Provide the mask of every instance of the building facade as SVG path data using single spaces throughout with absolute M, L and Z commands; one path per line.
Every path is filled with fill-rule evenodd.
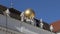
M 0 23 L 1 27 L 0 25 L 1 28 L 0 33 L 4 34 L 6 33 L 6 34 L 21 34 L 19 33 L 24 34 L 56 34 L 52 32 L 50 32 L 49 27 L 50 25 L 43 21 L 43 25 L 44 23 L 43 28 L 40 28 L 39 23 L 41 22 L 39 20 L 35 18 L 36 24 L 36 26 L 34 26 L 25 22 L 26 21 L 23 22 L 19 20 L 21 20 L 20 16 L 21 12 L 13 8 L 7 8 L 7 7 L 0 5 Z M 5 10 L 6 10 L 9 9 L 10 13 L 9 16 L 6 16 L 5 14 Z M 11 32 L 12 33 L 7 33 L 9 32 Z M 12 31 L 10 31 L 10 30 L 11 30 Z M 16 32 L 17 32 L 18 33 L 16 33 Z M 4 33 L 4 32 L 5 32 L 5 33 Z

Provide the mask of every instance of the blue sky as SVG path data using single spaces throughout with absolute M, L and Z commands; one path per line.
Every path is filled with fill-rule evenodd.
M 13 7 L 18 10 L 22 12 L 23 10 L 24 12 L 27 8 L 31 8 L 35 11 L 36 15 L 35 17 L 38 19 L 42 18 L 43 20 L 44 21 L 48 23 L 51 23 L 55 21 L 60 20 L 60 0 L 13 0 L 14 4 L 14 6 Z M 10 7 L 10 0 L 0 0 L 0 4 L 5 6 Z

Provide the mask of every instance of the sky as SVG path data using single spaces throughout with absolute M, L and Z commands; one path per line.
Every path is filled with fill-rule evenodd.
M 60 0 L 12 0 L 13 2 L 13 8 L 14 8 L 22 12 L 29 8 L 32 8 L 35 12 L 36 16 L 35 14 L 35 18 L 40 19 L 42 18 L 43 20 L 44 21 L 50 24 L 50 23 L 54 22 L 58 20 L 60 20 Z M 0 4 L 6 6 L 6 7 L 10 7 L 10 0 L 0 0 Z

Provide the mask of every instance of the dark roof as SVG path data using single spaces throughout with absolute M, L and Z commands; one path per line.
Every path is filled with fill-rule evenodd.
M 0 5 L 0 10 L 2 11 L 4 11 L 8 8 L 2 5 Z
M 51 31 L 50 30 L 50 25 L 46 22 L 43 21 L 43 25 L 44 23 L 43 28 L 43 29 Z
M 50 25 L 47 23 L 43 21 L 43 25 L 44 23 L 43 28 L 43 29 L 47 30 L 51 30 L 49 28 Z M 35 19 L 37 24 L 35 25 L 39 27 L 40 27 L 39 23 L 41 23 L 38 19 L 34 18 Z
M 20 16 L 21 12 L 13 8 L 9 8 L 9 11 L 12 13 L 19 14 Z
M 11 17 L 16 19 L 19 20 L 20 20 L 20 16 L 21 12 L 13 8 L 9 8 L 10 14 Z

